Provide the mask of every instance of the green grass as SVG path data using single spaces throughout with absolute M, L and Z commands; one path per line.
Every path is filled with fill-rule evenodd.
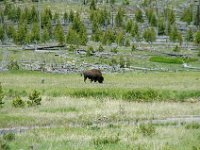
M 104 98 L 106 97 L 114 99 L 122 99 L 130 101 L 185 101 L 191 98 L 197 99 L 200 95 L 198 88 L 200 84 L 200 80 L 198 72 L 155 73 L 130 73 L 104 74 L 105 82 L 102 84 L 94 83 L 90 83 L 88 79 L 85 84 L 83 81 L 83 77 L 81 77 L 79 73 L 69 74 L 56 74 L 44 73 L 28 71 L 14 71 L 10 72 L 6 72 L 0 73 L 0 76 L 5 96 L 9 97 L 13 97 L 17 96 L 26 97 L 35 89 L 41 93 L 41 95 L 55 97 L 65 96 L 78 97 L 85 97 Z
M 2 101 L 6 102 L 0 110 L 0 128 L 17 127 L 28 127 L 37 126 L 42 128 L 31 130 L 15 135 L 15 139 L 11 141 L 7 141 L 0 136 L 0 143 L 6 144 L 11 149 L 29 149 L 33 147 L 35 149 L 65 149 L 66 147 L 70 149 L 125 149 L 173 149 L 177 150 L 199 148 L 199 124 L 193 123 L 186 123 L 182 124 L 178 123 L 154 124 L 147 125 L 142 123 L 146 120 L 169 118 L 184 115 L 199 115 L 200 111 L 198 103 L 200 80 L 198 72 L 159 72 L 147 73 L 141 72 L 123 73 L 103 74 L 106 82 L 102 84 L 86 82 L 85 84 L 79 73 L 69 74 L 55 74 L 26 71 L 12 71 L 10 72 L 1 72 L 0 77 L 5 97 Z M 34 89 L 41 93 L 42 99 L 40 106 L 34 107 L 14 108 L 12 105 L 13 96 L 20 95 L 23 100 L 27 102 L 29 93 Z
M 199 130 L 186 129 L 182 126 L 174 127 L 175 126 L 161 127 L 155 127 L 156 133 L 151 136 L 144 136 L 143 133 L 138 132 L 138 127 L 121 126 L 118 128 L 114 128 L 100 127 L 100 129 L 96 131 L 91 129 L 90 127 L 86 128 L 72 127 L 66 127 L 61 128 L 43 129 L 38 129 L 17 135 L 15 135 L 15 139 L 11 141 L 7 141 L 7 145 L 12 149 L 26 149 L 32 147 L 39 149 L 65 149 L 66 147 L 69 149 L 104 149 L 108 150 L 113 149 L 121 150 L 132 149 L 142 149 L 146 150 L 157 149 L 164 149 L 183 150 L 192 149 L 195 147 L 199 148 L 199 137 L 200 133 Z M 119 129 L 123 128 L 123 130 Z
M 149 60 L 153 62 L 167 63 L 176 64 L 180 64 L 194 62 L 198 60 L 197 58 L 187 58 L 175 57 L 177 58 L 170 57 L 158 56 L 154 56 L 149 59 Z

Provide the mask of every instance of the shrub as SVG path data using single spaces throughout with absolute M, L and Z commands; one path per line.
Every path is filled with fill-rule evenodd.
M 92 56 L 93 54 L 94 48 L 91 46 L 89 46 L 86 52 L 87 57 L 88 56 Z
M 154 126 L 152 125 L 154 124 L 149 123 L 147 124 L 141 124 L 139 127 L 140 132 L 145 136 L 153 136 L 151 135 L 155 134 L 156 131 Z
M 11 149 L 8 144 L 9 143 L 4 140 L 0 139 L 0 150 L 10 150 Z
M 42 105 L 41 104 L 42 97 L 41 99 L 40 94 L 38 91 L 34 90 L 29 96 L 29 101 L 27 101 L 27 104 L 30 106 Z
M 98 50 L 99 52 L 103 52 L 104 50 L 103 46 L 100 44 Z
M 187 129 L 200 129 L 200 123 L 194 122 L 188 124 L 184 127 Z
M 3 139 L 7 141 L 13 141 L 15 138 L 15 134 L 13 133 L 8 133 L 3 135 Z
M 136 50 L 136 48 L 135 44 L 132 44 L 131 50 L 132 52 Z
M 25 102 L 18 96 L 12 101 L 12 105 L 15 107 L 21 107 L 21 108 L 25 106 Z
M 115 144 L 119 142 L 120 141 L 119 134 L 112 136 L 98 137 L 93 140 L 93 143 L 96 145 L 100 145 L 111 144 Z
M 111 52 L 116 53 L 118 52 L 117 47 L 116 48 L 112 48 L 111 51 Z
M 161 98 L 161 97 L 158 91 L 151 89 L 144 90 L 140 89 L 136 90 L 138 89 L 134 90 L 132 90 L 124 93 L 123 96 L 124 99 L 129 100 L 138 100 L 136 101 L 141 100 L 146 101 L 150 101 Z
M 119 61 L 120 65 L 120 68 L 124 68 L 125 66 L 125 61 L 122 55 L 120 57 L 120 63 Z
M 180 48 L 176 45 L 173 50 L 175 52 L 180 52 Z
M 4 95 L 1 83 L 0 81 L 0 106 L 1 106 L 5 103 L 3 101 Z
M 9 70 L 19 70 L 19 66 L 17 61 L 13 60 L 11 60 L 8 65 L 9 66 L 7 66 Z

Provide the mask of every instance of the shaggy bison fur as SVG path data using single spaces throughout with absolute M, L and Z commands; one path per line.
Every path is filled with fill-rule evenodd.
M 82 75 L 84 76 L 84 81 L 85 83 L 87 78 L 90 79 L 91 83 L 93 80 L 94 82 L 98 81 L 99 83 L 103 83 L 104 79 L 104 77 L 102 75 L 101 71 L 98 69 L 93 69 L 89 70 L 83 71 Z

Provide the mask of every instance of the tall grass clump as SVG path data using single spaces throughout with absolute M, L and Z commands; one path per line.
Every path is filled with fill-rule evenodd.
M 161 99 L 162 98 L 162 94 L 161 96 L 160 94 L 157 90 L 149 89 L 136 89 L 128 91 L 123 94 L 123 99 L 129 100 L 132 101 L 136 101 L 140 100 L 145 101 L 152 101 L 157 99 Z
M 116 144 L 120 141 L 119 134 L 111 136 L 101 136 L 94 139 L 93 140 L 93 144 L 99 146 L 99 145 L 112 144 Z
M 66 94 L 72 97 L 78 97 L 76 98 L 85 97 L 102 98 L 106 98 L 106 97 L 114 99 L 121 99 L 129 101 L 147 102 L 158 101 L 181 101 L 183 102 L 190 98 L 196 98 L 200 97 L 200 91 L 193 91 L 195 90 L 190 91 L 186 91 L 166 90 L 161 90 L 148 88 L 140 89 L 127 89 L 113 88 L 111 89 L 107 88 L 103 89 L 99 88 L 95 88 L 91 89 L 92 88 L 89 88 L 85 89 L 70 89 Z
M 151 123 L 147 123 L 149 124 L 143 124 L 139 125 L 139 131 L 145 136 L 151 136 L 155 134 L 156 132 L 156 130 L 155 126 Z
M 77 89 L 73 91 L 72 91 L 68 94 L 71 96 L 80 98 L 81 97 L 88 97 L 103 98 L 107 97 L 114 98 L 118 98 L 116 97 L 120 95 L 116 93 L 116 90 L 110 89 L 101 89 L 95 88 L 97 89 L 92 89 L 86 88 L 88 89 Z
M 21 99 L 22 98 L 18 96 L 12 101 L 12 105 L 15 107 L 21 108 L 25 106 L 25 102 Z
M 0 81 L 0 107 L 4 104 L 3 100 L 4 96 L 3 89 Z

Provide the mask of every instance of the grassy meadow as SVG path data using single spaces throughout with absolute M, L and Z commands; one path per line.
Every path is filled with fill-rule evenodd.
M 172 149 L 199 149 L 200 131 L 199 133 L 200 123 L 179 121 L 166 123 L 152 123 L 153 120 L 162 119 L 180 116 L 196 115 L 200 115 L 199 102 L 199 89 L 200 81 L 198 72 L 140 72 L 112 73 L 104 74 L 105 80 L 104 84 L 90 83 L 88 79 L 85 84 L 79 73 L 69 74 L 55 74 L 26 71 L 11 71 L 9 72 L 1 72 L 0 75 L 1 82 L 5 96 L 3 100 L 5 103 L 0 109 L 0 128 L 11 128 L 36 127 L 21 133 L 9 134 L 0 135 L 0 147 L 14 149 L 114 149 L 161 149 L 165 150 Z M 35 89 L 41 93 L 42 100 L 41 105 L 33 107 L 16 108 L 12 106 L 12 101 L 16 96 L 20 96 L 24 101 L 27 101 L 29 93 Z

